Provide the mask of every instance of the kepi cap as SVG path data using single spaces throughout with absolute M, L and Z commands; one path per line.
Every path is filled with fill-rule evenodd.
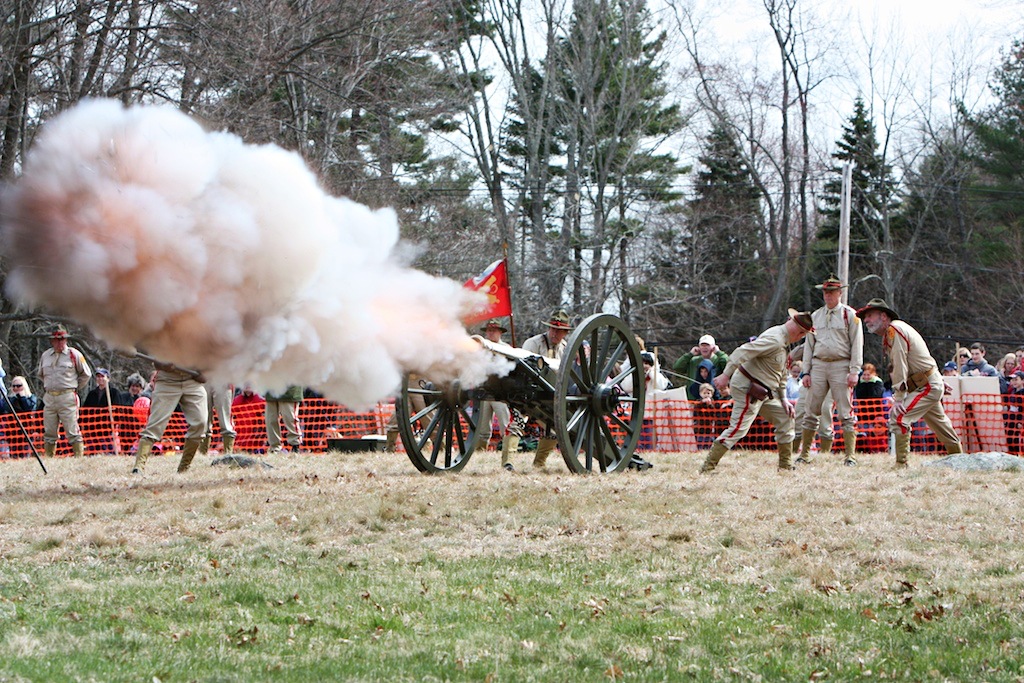
M 716 346 L 716 341 L 714 337 L 709 334 L 705 334 L 699 338 L 698 345 L 703 344 L 708 344 L 712 346 Z
M 558 309 L 552 313 L 549 321 L 544 323 L 547 326 L 554 329 L 565 330 L 570 330 L 570 319 L 568 313 L 562 309 Z
M 873 310 L 879 310 L 884 312 L 893 320 L 898 320 L 899 316 L 882 298 L 873 298 L 864 306 L 857 310 L 857 316 L 863 318 L 864 313 Z
M 788 313 L 791 319 L 795 321 L 800 327 L 808 332 L 812 333 L 815 331 L 810 313 L 798 311 L 797 309 L 789 308 Z

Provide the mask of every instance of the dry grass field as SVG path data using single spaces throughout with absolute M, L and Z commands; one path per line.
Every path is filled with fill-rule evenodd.
M 846 680 L 852 677 L 912 680 L 1024 680 L 1019 654 L 1024 644 L 1024 531 L 1020 472 L 966 472 L 921 466 L 923 456 L 913 456 L 910 470 L 896 471 L 887 456 L 865 456 L 855 469 L 820 460 L 793 473 L 777 474 L 771 453 L 728 453 L 714 476 L 697 476 L 700 454 L 651 454 L 654 470 L 604 476 L 570 476 L 560 461 L 533 472 L 524 453 L 514 474 L 499 469 L 497 453 L 477 454 L 460 475 L 420 476 L 402 454 L 272 455 L 273 469 L 229 469 L 199 461 L 183 476 L 174 473 L 177 458 L 155 457 L 142 477 L 131 477 L 128 457 L 48 460 L 46 476 L 34 460 L 0 463 L 0 680 L 309 680 L 310 676 L 347 680 Z

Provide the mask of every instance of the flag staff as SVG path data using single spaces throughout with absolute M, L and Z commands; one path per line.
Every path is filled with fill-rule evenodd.
M 517 346 L 516 340 L 515 323 L 512 289 L 512 283 L 513 279 L 509 265 L 508 252 L 508 244 L 507 241 L 503 243 L 503 253 L 506 266 L 507 282 L 509 296 L 510 342 L 513 347 Z

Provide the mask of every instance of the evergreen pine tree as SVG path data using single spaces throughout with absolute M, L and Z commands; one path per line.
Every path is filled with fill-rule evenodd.
M 659 318 L 657 326 L 671 330 L 684 339 L 696 340 L 701 334 L 711 331 L 724 341 L 744 339 L 752 320 L 758 320 L 770 293 L 771 278 L 760 259 L 763 253 L 763 221 L 758 193 L 741 149 L 728 128 L 716 123 L 705 139 L 694 184 L 694 196 L 683 208 L 678 219 L 669 221 L 656 231 L 652 274 L 644 284 L 645 300 L 658 303 Z
M 992 216 L 1006 225 L 1017 223 L 1024 217 L 1024 40 L 1018 39 L 1012 45 L 994 76 L 991 90 L 998 99 L 998 103 L 970 122 L 975 138 L 973 159 L 982 175 L 980 182 L 975 186 L 975 196 L 985 205 Z
M 820 210 L 822 219 L 812 251 L 812 266 L 810 270 L 813 282 L 820 282 L 836 269 L 839 238 L 843 168 L 846 162 L 853 162 L 850 216 L 850 280 L 856 280 L 875 271 L 875 255 L 885 242 L 890 217 L 898 206 L 895 195 L 896 184 L 892 176 L 892 169 L 878 153 L 878 144 L 874 125 L 868 116 L 863 99 L 858 96 L 854 105 L 854 112 L 843 129 L 843 133 L 832 156 L 836 163 L 830 168 L 830 176 L 824 185 Z

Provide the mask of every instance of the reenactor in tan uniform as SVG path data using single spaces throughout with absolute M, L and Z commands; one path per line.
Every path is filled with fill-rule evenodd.
M 807 410 L 809 389 L 801 381 L 799 387 L 795 418 L 796 432 L 796 438 L 794 442 L 794 454 L 802 453 L 802 439 L 809 435 L 813 442 L 816 432 L 802 433 L 802 424 L 807 418 Z M 831 440 L 833 436 L 832 418 L 834 405 L 832 400 L 827 394 L 822 404 L 822 413 L 818 420 L 818 432 Z M 799 362 L 802 369 L 802 361 L 805 344 L 801 343 L 791 349 L 789 355 L 790 363 Z M 811 459 L 803 460 L 796 458 L 795 463 L 808 463 Z
M 92 371 L 81 352 L 68 345 L 68 330 L 59 323 L 51 332 L 51 349 L 46 350 L 41 356 L 37 373 L 44 389 L 44 443 L 45 455 L 52 457 L 55 453 L 60 423 L 64 426 L 65 434 L 75 456 L 84 456 L 84 442 L 78 426 L 79 396 L 85 393 L 92 375 Z
M 176 408 L 180 403 L 188 428 L 177 472 L 182 473 L 188 469 L 206 434 L 208 415 L 208 394 L 204 385 L 205 379 L 199 372 L 183 369 L 169 363 L 156 362 L 156 379 L 149 416 L 146 425 L 140 433 L 138 449 L 132 473 L 137 474 L 141 473 L 155 443 L 160 440 Z
M 213 418 L 215 414 L 219 423 L 222 442 L 222 449 L 224 454 L 232 454 L 237 434 L 232 418 L 231 411 L 234 394 L 234 387 L 230 384 L 208 389 L 209 400 L 207 410 L 208 419 L 206 432 L 200 446 L 199 453 L 205 455 L 209 452 L 213 434 Z
M 789 309 L 789 318 L 785 323 L 769 328 L 751 341 L 738 347 L 730 356 L 724 372 L 712 381 L 723 394 L 728 387 L 733 397 L 733 406 L 729 425 L 715 440 L 700 470 L 701 474 L 712 472 L 724 454 L 747 434 L 756 416 L 760 415 L 774 425 L 779 454 L 779 470 L 791 470 L 793 441 L 795 437 L 795 407 L 785 396 L 787 350 L 790 344 L 796 343 L 814 330 L 809 313 Z
M 515 471 L 511 459 L 512 454 L 517 453 L 525 425 L 526 418 L 503 402 L 495 401 L 482 401 L 480 405 L 477 426 L 477 446 L 486 447 L 490 437 L 492 416 L 497 416 L 502 436 L 501 465 L 506 471 Z M 487 321 L 479 332 L 492 344 L 506 344 L 501 337 L 508 330 L 495 318 Z
M 802 446 L 797 462 L 810 463 L 809 450 L 814 438 L 814 431 L 822 414 L 822 404 L 828 394 L 833 399 L 842 425 L 846 465 L 856 465 L 856 417 L 852 408 L 851 392 L 857 383 L 863 359 L 863 333 L 861 322 L 853 308 L 840 302 L 842 291 L 846 286 L 834 275 L 815 287 L 821 290 L 825 304 L 811 314 L 815 332 L 807 337 L 804 348 L 802 378 L 803 385 L 809 389 L 806 414 L 802 425 Z M 831 454 L 832 435 L 829 431 L 819 431 L 821 455 Z
M 916 330 L 899 318 L 898 314 L 881 299 L 876 298 L 857 311 L 868 331 L 882 337 L 884 354 L 889 363 L 888 370 L 893 392 L 893 401 L 889 414 L 889 430 L 895 437 L 896 467 L 907 467 L 913 423 L 923 419 L 946 449 L 948 454 L 962 453 L 961 442 L 943 408 L 942 400 L 947 388 L 924 340 Z
M 557 360 L 561 359 L 567 345 L 566 338 L 570 329 L 570 317 L 564 310 L 556 310 L 544 324 L 548 329 L 544 332 L 527 339 L 521 348 L 537 355 Z M 551 426 L 546 426 L 545 436 L 539 440 L 533 466 L 539 468 L 544 466 L 549 455 L 554 449 L 557 443 L 557 439 L 551 437 Z
M 268 440 L 268 453 L 278 453 L 285 449 L 295 452 L 299 451 L 301 447 L 303 434 L 299 414 L 299 407 L 303 399 L 303 387 L 296 385 L 287 386 L 285 391 L 277 394 L 270 392 L 265 392 L 265 422 Z M 281 426 L 283 422 L 285 429 L 283 437 Z

